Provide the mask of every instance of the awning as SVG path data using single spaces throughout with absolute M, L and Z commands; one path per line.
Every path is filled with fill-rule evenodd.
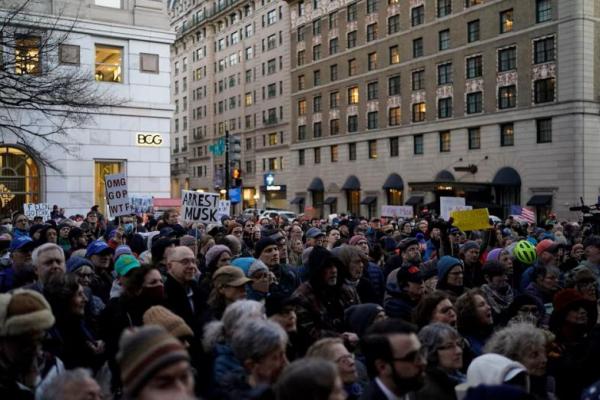
M 528 206 L 549 206 L 552 202 L 553 195 L 533 195 L 527 203 Z
M 337 201 L 337 197 L 329 197 L 324 200 L 324 204 L 328 204 L 329 205 L 333 204 Z
M 367 196 L 362 200 L 360 204 L 366 205 L 370 205 L 377 201 L 377 197 L 375 196 Z
M 300 196 L 296 196 L 295 198 L 290 201 L 290 204 L 300 204 L 304 202 L 304 197 Z
M 313 179 L 307 189 L 309 191 L 324 191 L 324 185 L 322 179 L 317 177 Z
M 179 197 L 179 199 L 165 198 L 153 198 L 153 207 L 158 208 L 167 208 L 180 207 L 182 201 Z
M 404 186 L 402 178 L 397 174 L 393 173 L 389 175 L 384 184 L 383 187 L 384 190 L 392 189 L 403 190 Z
M 450 172 L 446 170 L 442 170 L 436 175 L 435 180 L 437 182 L 451 182 L 455 181 L 455 179 L 454 175 Z
M 360 182 L 356 176 L 352 175 L 347 178 L 347 179 L 341 189 L 344 190 L 360 190 Z
M 424 196 L 412 196 L 406 201 L 405 205 L 415 206 L 416 205 L 422 204 L 424 201 Z
M 516 170 L 510 167 L 504 167 L 499 170 L 496 174 L 492 181 L 493 185 L 514 186 L 521 186 L 521 180 L 520 176 Z

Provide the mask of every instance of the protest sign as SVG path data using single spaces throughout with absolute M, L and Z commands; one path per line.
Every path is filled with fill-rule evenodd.
M 462 210 L 458 211 L 454 211 L 450 214 L 454 221 L 453 225 L 457 227 L 463 231 L 468 231 L 486 229 L 490 228 L 489 219 L 489 215 L 487 207 L 486 209 Z
M 462 210 L 465 205 L 465 197 L 449 197 L 441 196 L 440 199 L 440 215 L 444 220 L 448 220 L 452 212 L 456 210 Z
M 229 216 L 230 214 L 231 201 L 229 200 L 220 200 L 219 203 L 219 208 L 217 213 L 217 217 L 220 221 L 223 216 Z
M 152 211 L 153 200 L 151 196 L 143 195 L 135 195 L 135 194 L 130 197 L 131 206 L 134 213 L 139 214 L 148 213 Z
M 381 216 L 408 219 L 413 217 L 413 206 L 399 206 L 381 205 Z
M 218 193 L 208 193 L 183 190 L 182 195 L 181 217 L 184 221 L 193 222 L 201 222 L 207 224 L 221 224 L 220 219 L 218 216 L 220 196 Z
M 36 217 L 42 217 L 44 221 L 51 220 L 51 209 L 49 204 L 43 203 L 24 203 L 23 206 L 25 216 L 32 221 Z
M 131 215 L 133 212 L 129 198 L 127 186 L 127 178 L 124 173 L 105 175 L 105 183 L 106 195 L 109 211 L 112 217 L 127 215 Z

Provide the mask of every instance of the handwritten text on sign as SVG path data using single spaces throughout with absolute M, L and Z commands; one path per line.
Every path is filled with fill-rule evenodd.
M 128 193 L 127 184 L 127 179 L 124 173 L 107 175 L 105 177 L 106 196 L 111 216 L 115 217 L 117 216 L 130 215 L 133 213 Z
M 216 193 L 205 193 L 183 190 L 182 193 L 182 201 L 181 216 L 184 221 L 195 222 L 200 222 L 210 224 L 221 224 L 218 216 L 220 195 Z

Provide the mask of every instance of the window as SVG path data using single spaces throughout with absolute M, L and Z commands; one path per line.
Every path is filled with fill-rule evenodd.
M 476 20 L 468 22 L 467 27 L 467 35 L 468 41 L 469 43 L 474 42 L 480 40 L 480 22 L 479 20 Z
M 500 136 L 501 146 L 505 147 L 508 146 L 513 146 L 514 144 L 514 127 L 512 123 L 507 123 L 505 124 L 501 124 L 500 127 Z
M 388 95 L 391 96 L 399 95 L 400 93 L 400 76 L 398 75 L 396 76 L 390 77 L 388 80 Z
M 297 65 L 300 66 L 304 64 L 305 62 L 305 53 L 303 49 L 302 51 L 298 51 L 297 56 Z
M 439 133 L 439 151 L 442 152 L 450 152 L 451 139 L 450 132 L 451 131 L 444 131 Z
M 312 35 L 315 36 L 319 36 L 321 33 L 321 21 L 322 20 L 318 19 L 312 22 Z
M 376 100 L 378 97 L 378 82 L 377 81 L 368 83 L 367 88 L 367 99 L 370 100 Z
M 516 47 L 512 47 L 504 49 L 498 51 L 498 72 L 502 72 L 511 70 L 516 69 Z
M 451 30 L 447 29 L 439 32 L 438 36 L 439 38 L 439 50 L 441 51 L 446 50 L 450 48 L 450 31 Z
M 513 11 L 514 10 L 510 9 L 500 13 L 500 33 L 504 33 L 511 32 L 513 29 Z
M 377 6 L 377 1 L 379 0 L 367 0 L 367 4 L 366 8 L 367 14 L 373 13 L 377 12 L 378 7 Z
M 270 146 L 274 146 L 279 144 L 278 140 L 278 136 L 277 132 L 273 132 L 275 133 L 269 133 L 268 138 L 269 147 Z
M 114 8 L 122 8 L 122 0 L 94 0 L 94 4 L 98 6 Z
M 338 51 L 338 38 L 334 38 L 329 41 L 329 54 L 332 55 L 337 53 Z
M 443 118 L 448 118 L 452 116 L 452 100 L 451 96 L 446 98 L 442 98 L 438 100 L 438 118 L 442 119 Z
M 392 64 L 398 64 L 400 61 L 399 47 L 396 45 L 389 48 L 389 63 Z
M 305 89 L 305 76 L 303 75 L 299 75 L 298 78 L 298 90 L 302 90 Z
M 330 107 L 331 109 L 335 109 L 338 108 L 340 97 L 339 92 L 335 91 L 337 92 L 331 92 L 330 95 Z
M 302 149 L 298 151 L 298 165 L 301 166 L 305 165 L 305 151 L 306 150 Z
M 377 111 L 367 112 L 367 129 L 377 129 L 378 127 L 378 113 Z
M 482 1 L 484 0 L 466 0 L 465 3 L 465 7 L 467 7 L 467 8 L 472 6 L 482 4 Z
M 313 72 L 313 86 L 319 86 L 321 83 L 321 79 L 320 70 L 316 70 L 314 71 Z
M 397 137 L 393 137 L 389 139 L 389 143 L 390 157 L 398 157 L 399 155 L 399 138 Z
M 468 148 L 471 150 L 481 149 L 481 135 L 480 128 L 478 127 L 468 128 Z
M 391 126 L 397 126 L 401 124 L 401 111 L 400 107 L 393 107 L 388 109 L 388 125 Z
M 472 93 L 468 93 L 466 98 L 467 104 L 467 114 L 479 113 L 482 112 L 482 92 L 474 92 Z
M 368 70 L 371 71 L 376 69 L 377 67 L 377 53 L 375 52 L 368 54 Z
M 250 38 L 253 34 L 253 27 L 250 23 L 249 25 L 246 25 L 244 29 L 245 32 L 244 33 L 246 38 Z M 300 38 L 299 34 L 298 36 L 298 40 L 301 41 Z M 300 32 L 300 29 L 297 31 Z
M 482 58 L 481 54 L 476 56 L 470 57 L 466 59 L 466 75 L 467 79 L 477 78 L 482 76 Z
M 444 63 L 446 64 L 442 64 L 438 65 L 438 85 L 444 85 L 453 83 L 452 63 Z
M 451 1 L 453 0 L 438 0 L 437 5 L 437 17 L 439 18 L 444 17 L 452 13 L 451 6 Z
M 347 131 L 350 132 L 357 132 L 358 130 L 358 119 L 357 115 L 349 115 L 347 119 Z
M 352 48 L 356 46 L 357 35 L 357 31 L 352 31 L 347 34 L 347 47 L 348 49 Z
M 321 45 L 317 45 L 313 46 L 313 61 L 318 61 L 321 57 Z
M 412 109 L 412 121 L 415 122 L 420 122 L 425 121 L 426 111 L 426 104 L 423 102 L 419 102 L 421 103 L 417 103 L 413 104 Z
M 349 143 L 348 148 L 348 150 L 349 160 L 352 161 L 356 160 L 356 143 Z
M 536 22 L 539 23 L 552 20 L 552 4 L 551 0 L 536 0 Z
M 555 44 L 554 37 L 547 37 L 549 38 L 540 39 L 534 41 L 534 63 L 536 64 L 550 62 L 555 60 L 555 56 L 554 45 Z
M 358 104 L 359 102 L 359 91 L 357 86 L 352 87 L 348 88 L 348 103 L 349 105 Z
M 375 159 L 378 157 L 377 152 L 377 140 L 369 140 L 368 143 L 368 155 L 369 159 Z
M 420 135 L 414 135 L 413 138 L 413 151 L 414 155 L 420 155 L 424 154 L 424 138 L 422 134 L 418 134 Z
M 271 59 L 267 61 L 267 74 L 269 75 L 275 73 L 276 71 L 277 66 L 276 65 L 276 59 Z
M 331 136 L 338 135 L 340 130 L 340 128 L 339 119 L 334 119 L 330 120 L 330 134 Z
M 298 115 L 301 116 L 306 115 L 307 109 L 307 105 L 306 100 L 303 99 L 298 101 Z
M 95 80 L 98 81 L 119 83 L 123 83 L 123 48 L 119 47 L 106 46 L 102 45 L 96 45 L 95 50 Z
M 400 28 L 400 16 L 397 14 L 388 18 L 388 34 L 391 34 L 399 32 Z
M 331 146 L 330 147 L 330 158 L 332 163 L 338 162 L 339 156 L 338 145 L 333 145 Z
M 275 48 L 275 46 L 276 48 L 277 38 L 275 34 L 271 34 L 267 39 L 267 50 L 271 50 Z
M 314 155 L 314 163 L 316 164 L 320 164 L 321 160 L 321 155 L 320 148 L 315 148 L 313 149 Z
M 331 30 L 337 28 L 337 12 L 333 12 L 328 15 L 328 29 Z
M 424 75 L 425 77 L 425 70 L 419 70 L 417 71 L 413 71 L 412 74 L 412 90 L 415 91 L 419 90 L 423 90 L 425 86 Z
M 552 118 L 546 118 L 544 119 L 540 119 L 536 120 L 537 143 L 552 143 Z
M 367 25 L 367 42 L 369 42 L 377 39 L 377 31 L 378 31 L 377 27 L 377 23 L 375 23 Z
M 422 57 L 424 53 L 423 44 L 423 38 L 418 38 L 413 40 L 413 58 L 415 58 Z
M 336 81 L 338 78 L 338 73 L 337 64 L 332 64 L 334 65 L 330 65 L 329 70 L 330 68 L 330 81 Z
M 352 59 L 348 60 L 348 75 L 351 76 L 356 75 L 357 73 L 357 63 L 355 59 Z
M 553 102 L 555 99 L 555 78 L 548 78 L 546 79 L 536 80 L 534 83 L 534 101 L 536 104 L 549 102 Z
M 297 30 L 297 41 L 300 42 L 304 41 L 305 39 L 304 29 L 305 27 L 303 26 L 299 26 Z
M 250 69 L 245 71 L 245 82 L 248 83 L 252 82 L 252 80 L 253 70 Z
M 314 96 L 313 99 L 313 111 L 314 113 L 321 112 L 322 110 L 322 105 L 321 96 Z
M 411 9 L 411 23 L 413 27 L 424 23 L 424 5 L 420 5 L 422 6 L 415 7 Z
M 322 135 L 322 126 L 321 122 L 314 122 L 313 125 L 313 137 L 316 138 L 320 138 Z
M 349 22 L 356 21 L 357 19 L 357 5 L 358 4 L 354 3 L 347 6 L 347 21 Z
M 64 44 L 59 44 L 59 61 L 61 64 L 74 65 L 80 65 L 80 46 Z
M 499 101 L 498 108 L 501 109 L 514 108 L 516 105 L 516 85 L 512 85 L 499 88 L 498 97 L 498 103 Z
M 305 125 L 301 125 L 299 126 L 298 127 L 298 140 L 301 141 L 306 140 L 306 127 Z
M 272 10 L 267 13 L 267 25 L 271 25 L 275 23 L 277 19 L 277 15 L 276 10 Z

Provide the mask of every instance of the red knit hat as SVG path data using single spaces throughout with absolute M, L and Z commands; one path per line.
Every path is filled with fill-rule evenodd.
M 577 290 L 572 288 L 568 288 L 559 291 L 554 297 L 553 302 L 554 312 L 559 313 L 566 312 L 570 308 L 578 304 L 586 308 L 593 308 L 594 304 L 592 301 L 585 299 L 583 295 Z

